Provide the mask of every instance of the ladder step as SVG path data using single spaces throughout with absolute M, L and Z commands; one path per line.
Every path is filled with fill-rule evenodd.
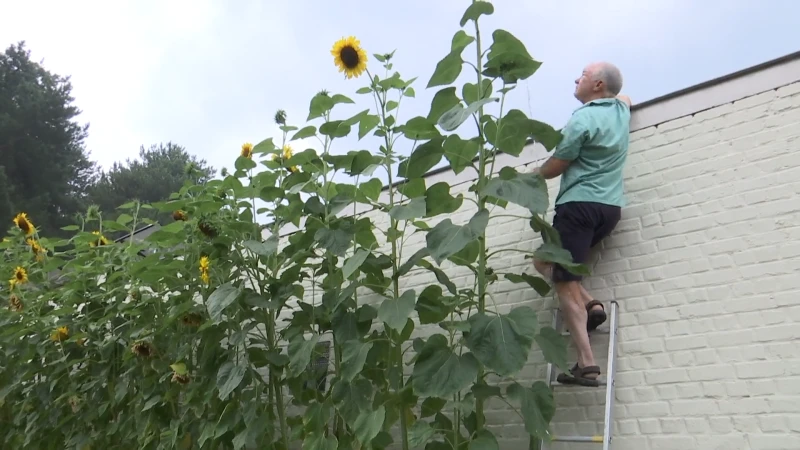
M 601 388 L 607 386 L 607 380 L 603 379 L 598 380 L 599 386 L 585 386 L 577 384 L 569 384 L 561 383 L 555 380 L 551 381 L 551 386 L 555 387 L 557 386 L 561 386 L 573 388 Z
M 605 436 L 599 435 L 594 436 L 554 436 L 551 441 L 558 442 L 582 442 L 603 443 L 603 437 Z

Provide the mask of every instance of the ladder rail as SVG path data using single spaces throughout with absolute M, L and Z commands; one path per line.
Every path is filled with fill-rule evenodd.
M 608 356 L 606 367 L 606 381 L 600 385 L 605 385 L 605 397 L 603 435 L 590 436 L 551 436 L 551 442 L 578 442 L 603 443 L 603 450 L 610 450 L 613 437 L 613 411 L 615 395 L 615 384 L 618 328 L 618 301 L 610 300 Z M 554 381 L 555 377 L 555 369 L 552 363 L 547 363 L 546 383 L 551 389 L 560 383 Z M 560 308 L 556 308 L 553 315 L 552 325 L 554 329 L 558 331 L 562 321 Z M 539 444 L 539 450 L 547 450 L 551 447 L 546 439 L 540 439 Z
M 614 299 L 610 303 L 611 309 L 609 329 L 609 338 L 607 368 L 607 376 L 605 402 L 603 442 L 603 450 L 610 450 L 611 446 L 613 427 L 612 423 L 615 394 L 615 386 L 617 342 L 618 314 L 618 304 Z

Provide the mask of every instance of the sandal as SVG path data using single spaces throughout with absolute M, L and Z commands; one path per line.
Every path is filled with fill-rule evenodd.
M 606 321 L 607 317 L 604 307 L 602 303 L 596 300 L 593 300 L 586 304 L 587 316 L 587 332 L 590 332 L 594 330 L 600 325 Z M 600 310 L 594 309 L 595 306 L 599 306 L 602 308 Z
M 568 384 L 592 387 L 597 387 L 601 385 L 597 378 L 586 377 L 587 374 L 595 374 L 599 377 L 601 372 L 599 366 L 588 366 L 581 369 L 576 363 L 570 371 L 570 374 L 562 373 L 557 376 L 557 381 L 562 384 Z

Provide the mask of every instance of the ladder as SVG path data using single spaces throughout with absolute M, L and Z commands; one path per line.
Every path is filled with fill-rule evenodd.
M 592 436 L 553 436 L 551 442 L 580 442 L 603 443 L 603 450 L 610 450 L 612 439 L 614 388 L 615 383 L 617 331 L 618 323 L 618 305 L 617 301 L 610 301 L 609 324 L 609 336 L 608 353 L 605 377 L 598 377 L 599 386 L 605 386 L 605 404 L 603 434 Z M 560 386 L 567 388 L 577 388 L 581 386 L 565 385 L 556 381 L 556 369 L 551 362 L 547 364 L 547 384 L 551 389 Z M 569 332 L 560 330 L 563 322 L 560 309 L 556 308 L 553 317 L 553 328 L 562 334 L 568 336 Z M 539 443 L 539 449 L 544 450 L 549 448 L 548 441 L 542 439 Z M 600 334 L 605 333 L 599 329 L 595 329 L 591 334 Z

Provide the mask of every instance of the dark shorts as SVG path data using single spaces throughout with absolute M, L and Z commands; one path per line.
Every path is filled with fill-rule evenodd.
M 580 264 L 585 263 L 592 248 L 611 233 L 621 218 L 621 207 L 591 202 L 568 202 L 555 207 L 555 215 L 553 219 L 553 227 L 558 231 L 563 247 L 571 253 L 573 262 Z M 557 263 L 553 268 L 553 282 L 580 281 L 582 276 L 569 272 Z

